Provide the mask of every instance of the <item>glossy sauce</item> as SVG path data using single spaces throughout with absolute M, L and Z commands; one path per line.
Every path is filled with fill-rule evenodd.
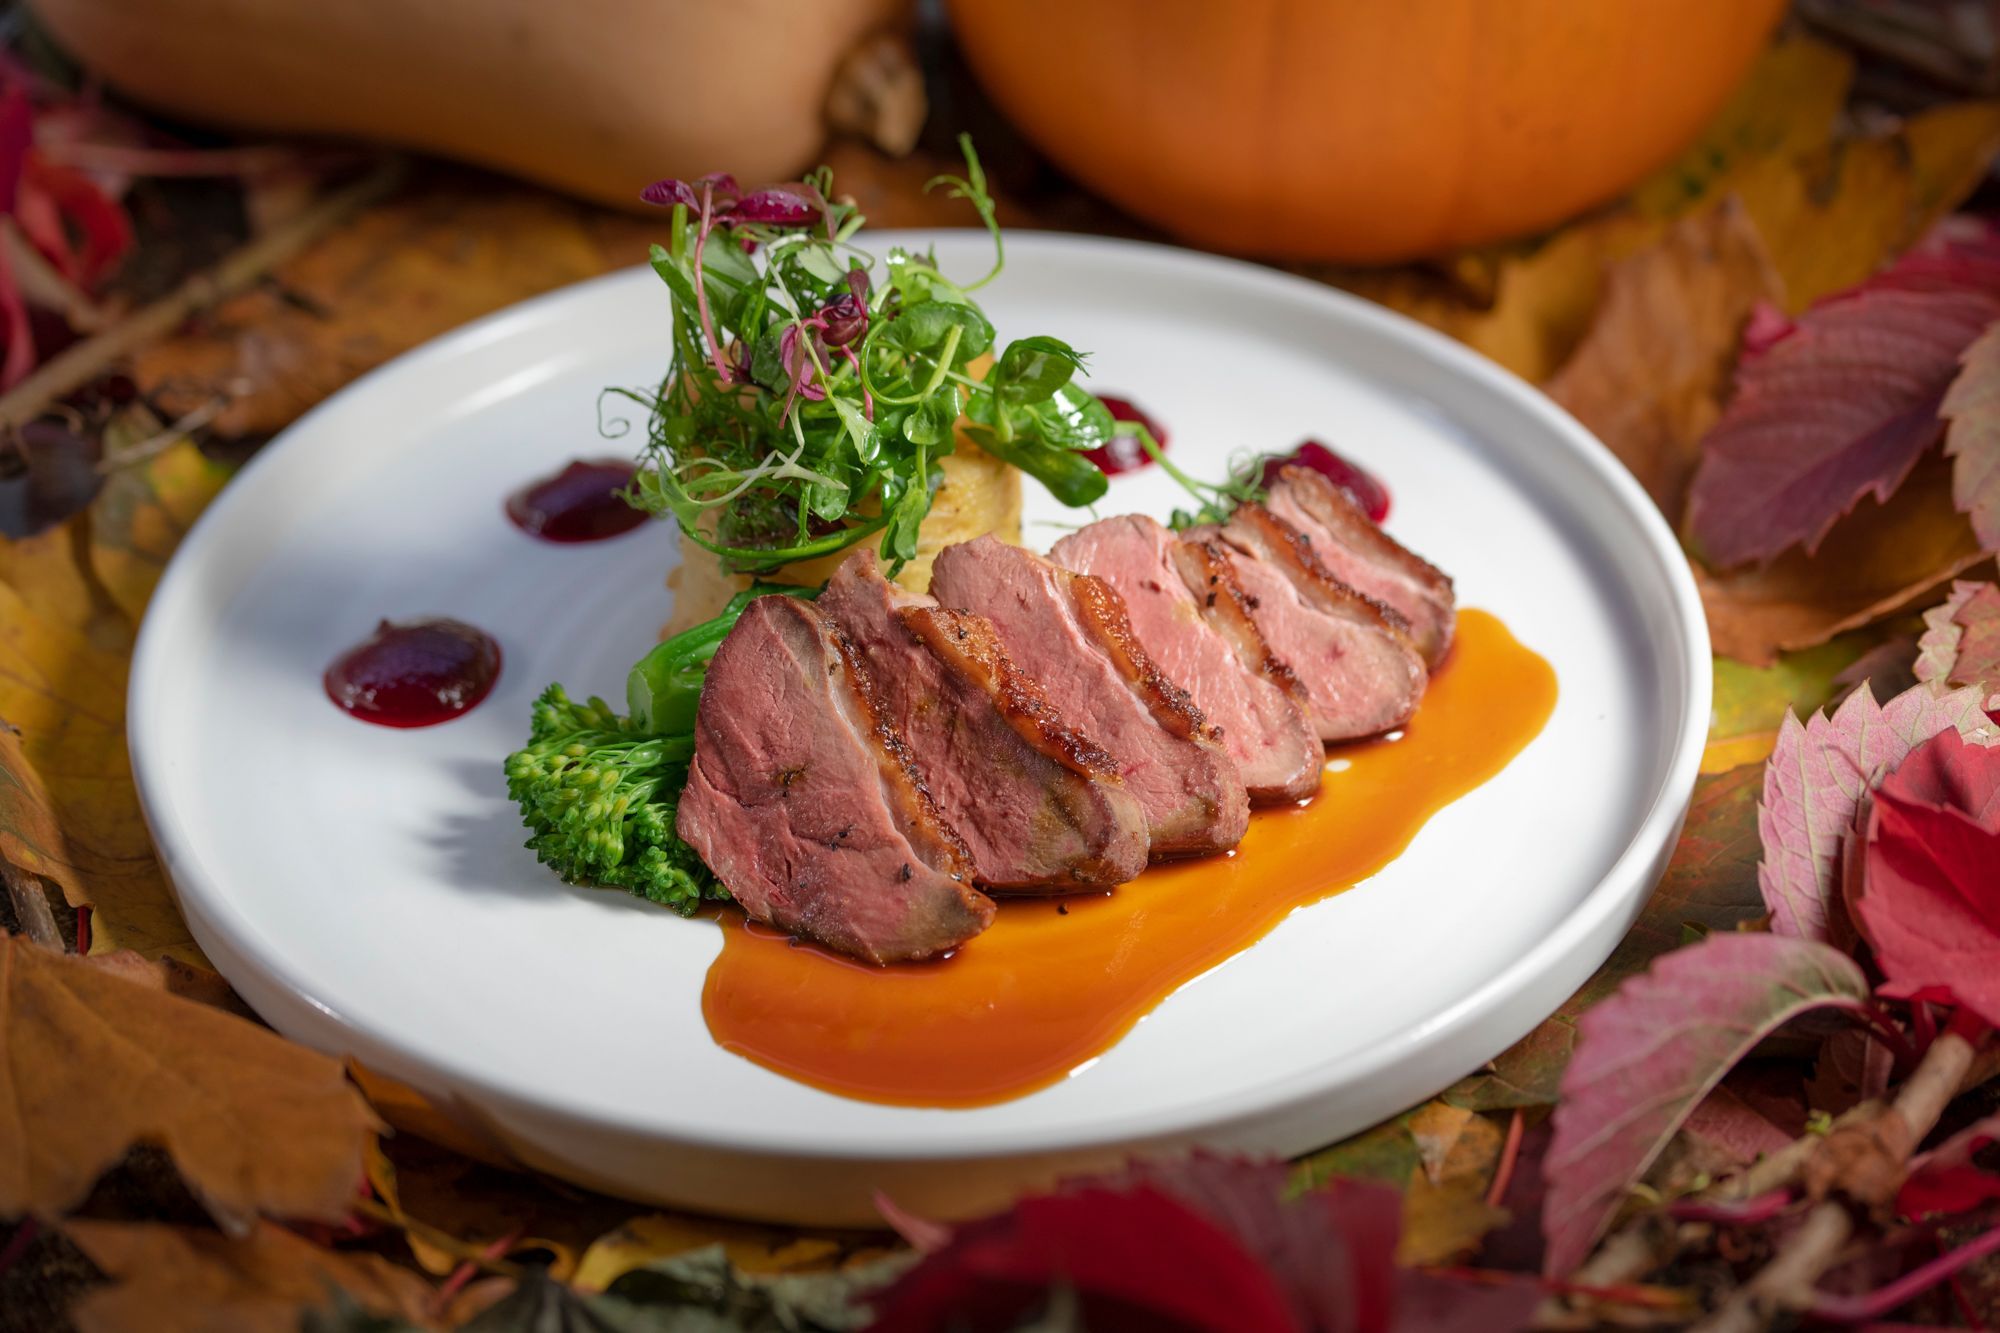
M 855 1099 L 917 1106 L 964 1107 L 1010 1100 L 1054 1083 L 1110 1047 L 1168 994 L 1260 939 L 1296 907 L 1319 901 L 1375 873 L 1398 856 L 1433 813 L 1494 776 L 1542 730 L 1558 689 L 1552 668 L 1488 613 L 1468 609 L 1459 614 L 1456 644 L 1401 737 L 1343 747 L 1332 757 L 1322 793 L 1304 807 L 1257 813 L 1241 846 L 1228 856 L 1157 867 L 1111 893 L 1063 900 L 1004 900 L 994 925 L 949 959 L 880 969 L 835 956 L 729 912 L 723 917 L 724 947 L 707 975 L 702 1004 L 710 1031 L 722 1047 L 794 1079 Z
M 1104 447 L 1086 452 L 1085 456 L 1105 474 L 1114 476 L 1140 469 L 1153 463 L 1154 459 L 1134 437 L 1118 436 Z M 1117 396 L 1097 395 L 1115 421 L 1138 422 L 1146 427 L 1162 451 L 1166 451 L 1169 441 L 1168 432 L 1157 420 L 1129 400 Z
M 447 617 L 393 623 L 383 619 L 371 637 L 343 653 L 325 671 L 322 684 L 333 702 L 354 717 L 380 725 L 404 729 L 434 725 L 462 715 L 486 697 L 501 671 L 499 644 L 474 626 Z
M 525 532 L 549 542 L 567 544 L 604 540 L 630 531 L 644 523 L 649 515 L 627 503 L 620 495 L 636 477 L 636 466 L 628 461 L 613 459 L 572 460 L 561 471 L 528 484 L 508 497 L 504 505 L 509 519 Z

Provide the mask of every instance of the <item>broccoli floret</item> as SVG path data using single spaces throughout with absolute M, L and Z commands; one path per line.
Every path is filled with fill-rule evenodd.
M 693 757 L 695 715 L 709 662 L 752 599 L 767 594 L 815 598 L 819 590 L 759 583 L 733 597 L 719 616 L 661 642 L 632 668 L 628 681 L 629 716 L 620 716 L 600 697 L 577 704 L 558 683 L 548 687 L 534 705 L 528 745 L 508 757 L 505 766 L 509 795 L 519 805 L 537 857 L 570 884 L 619 887 L 688 915 L 705 899 L 727 900 L 728 893 L 697 853 L 676 832 L 676 812 Z
M 704 899 L 725 899 L 728 893 L 696 853 L 675 831 L 676 803 L 686 781 L 693 745 L 692 734 L 666 736 L 648 733 L 596 696 L 581 704 L 570 699 L 561 685 L 551 685 L 538 699 L 533 712 L 529 745 L 509 756 L 505 767 L 510 797 L 519 804 L 536 856 L 569 883 L 622 888 L 687 915 Z

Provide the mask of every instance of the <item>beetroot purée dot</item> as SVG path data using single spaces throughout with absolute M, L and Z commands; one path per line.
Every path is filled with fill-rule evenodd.
M 1086 457 L 1107 475 L 1117 475 L 1145 467 L 1154 461 L 1135 438 L 1121 435 L 1102 448 L 1086 452 Z M 1168 432 L 1154 418 L 1126 398 L 1098 394 L 1099 399 L 1115 420 L 1142 424 L 1148 431 L 1164 453 L 1168 445 Z
M 322 684 L 334 704 L 361 720 L 396 728 L 424 727 L 447 721 L 469 711 L 488 695 L 501 670 L 500 648 L 490 636 L 465 622 L 443 617 L 403 622 L 380 621 L 373 635 L 341 655 L 326 670 Z
M 1304 440 L 1290 455 L 1273 455 L 1264 464 L 1262 483 L 1267 486 L 1275 480 L 1280 469 L 1287 464 L 1300 465 L 1314 470 L 1345 490 L 1375 523 L 1384 522 L 1390 511 L 1390 497 L 1387 488 L 1379 479 L 1316 440 Z
M 629 461 L 613 459 L 572 460 L 560 472 L 537 479 L 508 496 L 504 505 L 509 519 L 524 532 L 550 542 L 568 544 L 601 540 L 628 532 L 645 522 L 647 515 L 621 498 L 636 475 L 636 466 Z

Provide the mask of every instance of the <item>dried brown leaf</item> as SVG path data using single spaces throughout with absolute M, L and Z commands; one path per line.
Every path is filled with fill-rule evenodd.
M 419 1276 L 369 1253 L 347 1254 L 322 1249 L 282 1227 L 263 1222 L 240 1241 L 213 1232 L 162 1225 L 77 1220 L 66 1224 L 63 1231 L 113 1282 L 84 1296 L 71 1313 L 81 1333 L 297 1333 L 303 1311 L 326 1307 L 337 1290 L 368 1312 L 433 1327 L 428 1311 L 429 1288 Z
M 1543 387 L 1603 440 L 1640 481 L 1671 522 L 1679 519 L 1702 437 L 1715 422 L 1730 381 L 1740 330 L 1758 303 L 1782 301 L 1782 287 L 1747 212 L 1731 198 L 1714 208 L 1676 221 L 1659 242 L 1618 262 L 1609 272 L 1594 323 L 1563 368 Z
M 363 1152 L 376 1123 L 335 1062 L 240 1018 L 74 957 L 56 955 L 9 936 L 0 948 L 0 1146 L 0 1216 L 58 1214 L 80 1203 L 100 1174 L 137 1144 L 157 1144 L 167 1152 L 192 1190 L 223 1220 L 236 1221 L 258 1214 L 332 1220 L 343 1218 L 361 1179 Z
M 1921 604 L 1934 590 L 1987 557 L 1969 526 L 1952 504 L 1950 467 L 1940 454 L 1926 457 L 1885 505 L 1866 499 L 1834 526 L 1814 556 L 1792 550 L 1766 566 L 1719 573 L 1695 567 L 1715 652 L 1760 666 L 1772 664 L 1780 651 L 1813 647 L 1841 633 Z

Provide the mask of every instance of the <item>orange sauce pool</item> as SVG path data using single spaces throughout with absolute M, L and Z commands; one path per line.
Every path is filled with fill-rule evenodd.
M 1453 653 L 1400 737 L 1346 746 L 1331 755 L 1323 789 L 1309 804 L 1257 813 L 1237 851 L 1224 856 L 1158 866 L 1110 893 L 1063 899 L 1004 899 L 993 926 L 946 960 L 882 968 L 859 963 L 807 946 L 731 912 L 723 916 L 724 948 L 707 975 L 702 1002 L 709 1029 L 720 1046 L 785 1076 L 853 1099 L 926 1107 L 965 1107 L 1008 1101 L 1054 1083 L 1110 1047 L 1174 990 L 1256 942 L 1295 909 L 1346 889 L 1392 862 L 1436 811 L 1495 776 L 1543 729 L 1558 695 L 1554 671 L 1489 613 L 1461 611 Z

